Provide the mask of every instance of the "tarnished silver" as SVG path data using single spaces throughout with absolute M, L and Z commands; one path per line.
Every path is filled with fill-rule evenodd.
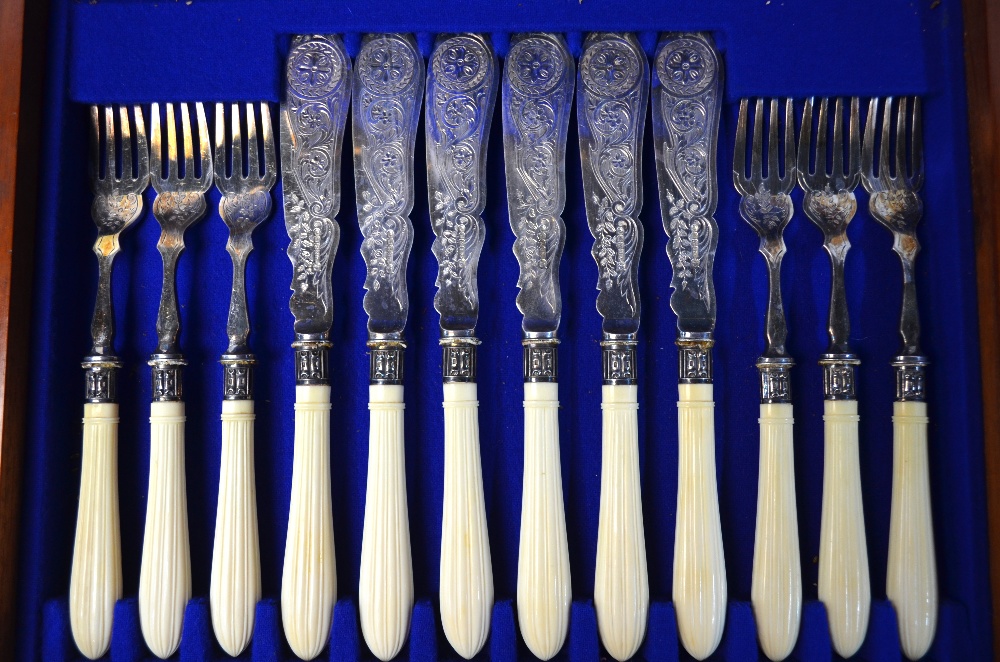
M 91 326 L 92 350 L 82 363 L 86 376 L 86 401 L 96 403 L 117 401 L 116 370 L 123 365 L 114 352 L 114 317 L 111 293 L 111 277 L 113 260 L 120 250 L 119 235 L 135 222 L 141 214 L 143 205 L 142 195 L 149 182 L 149 154 L 144 123 L 140 107 L 134 105 L 131 118 L 127 106 L 91 106 L 91 137 L 89 169 L 93 198 L 91 214 L 99 235 L 92 249 L 98 258 L 99 274 L 95 306 Z M 134 152 L 132 143 L 133 133 L 135 141 Z M 117 155 L 120 150 L 120 163 Z
M 225 370 L 224 393 L 225 399 L 253 399 L 253 367 L 255 360 L 247 344 L 250 329 L 248 315 L 245 282 L 245 268 L 247 257 L 253 248 L 251 236 L 254 229 L 270 215 L 272 208 L 270 192 L 277 178 L 275 149 L 269 108 L 266 102 L 260 102 L 260 113 L 262 150 L 258 148 L 257 125 L 253 103 L 245 103 L 245 116 L 241 118 L 240 104 L 232 104 L 227 120 L 224 104 L 216 104 L 214 171 L 216 186 L 222 195 L 218 211 L 231 232 L 226 246 L 233 263 L 232 291 L 227 324 L 228 349 L 220 358 Z M 245 170 L 243 155 L 244 148 L 247 155 Z M 243 125 L 247 134 L 244 144 Z M 227 157 L 227 150 L 231 153 L 231 161 Z
M 824 234 L 824 248 L 829 255 L 832 269 L 832 283 L 828 329 L 830 338 L 829 346 L 819 363 L 824 367 L 824 389 L 826 400 L 852 400 L 856 398 L 854 368 L 861 363 L 848 346 L 850 327 L 844 278 L 844 266 L 850 243 L 846 234 L 848 225 L 856 212 L 857 204 L 854 192 L 861 178 L 861 142 L 858 98 L 851 99 L 845 161 L 843 100 L 835 99 L 831 121 L 829 109 L 830 100 L 825 98 L 819 101 L 816 140 L 812 140 L 815 99 L 809 97 L 804 105 L 798 151 L 797 169 L 798 181 L 804 192 L 803 208 L 807 216 Z M 828 163 L 827 150 L 830 132 L 832 135 L 831 156 Z
M 779 100 L 770 99 L 767 138 L 767 172 L 764 174 L 764 99 L 757 99 L 754 111 L 750 177 L 746 173 L 747 139 L 749 116 L 749 100 L 741 99 L 734 156 L 733 178 L 735 186 L 742 196 L 740 211 L 743 218 L 755 229 L 760 239 L 759 250 L 767 262 L 769 277 L 769 293 L 765 334 L 767 348 L 756 364 L 760 372 L 761 403 L 791 403 L 789 371 L 794 364 L 785 347 L 787 328 L 781 293 L 780 272 L 782 259 L 787 251 L 782 232 L 792 218 L 794 208 L 790 193 L 796 185 L 796 152 L 793 104 L 791 99 L 785 99 L 783 141 L 780 137 Z M 784 171 L 780 171 L 780 163 L 784 163 Z
M 640 311 L 638 284 L 638 264 L 643 242 L 643 227 L 638 218 L 642 205 L 642 142 L 649 88 L 648 62 L 636 38 L 631 34 L 591 33 L 586 39 L 579 67 L 577 87 L 577 110 L 584 189 L 588 222 L 595 240 L 592 252 L 598 268 L 597 309 L 603 318 L 603 378 L 605 384 L 633 384 L 635 379 L 634 337 L 638 330 Z
M 413 36 L 401 34 L 365 35 L 354 69 L 353 130 L 355 177 L 360 228 L 364 238 L 360 249 L 367 266 L 364 307 L 368 316 L 369 346 L 372 352 L 370 383 L 402 384 L 402 336 L 408 314 L 406 268 L 413 240 L 413 228 L 409 216 L 414 200 L 414 150 L 424 88 L 424 64 Z
M 178 340 L 180 324 L 176 285 L 176 267 L 180 254 L 184 249 L 184 231 L 204 216 L 207 209 L 205 194 L 211 185 L 213 177 L 211 140 L 203 104 L 195 103 L 195 118 L 199 150 L 194 149 L 194 135 L 189 107 L 186 103 L 179 104 L 181 136 L 178 142 L 174 104 L 165 103 L 166 135 L 166 161 L 163 160 L 163 139 L 159 103 L 151 105 L 149 167 L 151 184 L 157 194 L 153 204 L 153 213 L 161 228 L 161 235 L 157 245 L 163 261 L 163 280 L 156 326 L 158 338 L 157 350 L 150 358 L 153 401 L 177 401 L 183 397 L 182 368 L 186 364 L 180 351 Z M 183 160 L 183 175 L 179 168 Z
M 340 169 L 343 139 L 353 80 L 351 62 L 338 35 L 298 35 L 293 40 L 287 60 L 285 96 L 280 108 L 283 201 L 286 231 L 290 239 L 287 254 L 293 266 L 289 307 L 294 319 L 296 363 L 296 384 L 329 384 L 328 366 L 329 334 L 333 319 L 331 272 L 340 237 L 340 227 L 336 219 L 341 203 Z
M 671 307 L 677 316 L 680 378 L 682 383 L 712 383 L 711 345 L 716 318 L 716 302 L 712 273 L 718 240 L 718 225 L 713 217 L 717 204 L 716 157 L 722 94 L 722 62 L 710 36 L 702 33 L 665 34 L 657 45 L 652 97 L 652 121 L 662 219 L 669 239 L 666 250 L 673 269 Z
M 903 296 L 900 327 L 902 346 L 892 365 L 896 368 L 897 401 L 923 401 L 925 397 L 925 376 L 928 360 L 922 353 L 919 342 L 920 328 L 915 279 L 915 258 L 920 249 L 916 228 L 922 217 L 923 207 L 919 192 L 924 180 L 923 151 L 920 98 L 913 96 L 911 107 L 907 99 L 887 97 L 882 104 L 878 98 L 870 99 L 862 150 L 862 181 L 869 194 L 869 213 L 892 233 L 894 238 L 893 250 L 900 256 L 903 274 Z M 875 144 L 880 105 L 883 106 L 882 129 L 879 141 L 879 160 L 875 162 Z M 895 154 L 892 154 L 893 112 L 895 101 Z M 909 159 L 907 159 L 907 127 L 909 123 L 910 129 Z M 912 117 L 907 111 L 912 107 Z
M 503 125 L 509 219 L 516 238 L 513 249 L 520 266 L 517 305 L 523 316 L 522 327 L 525 348 L 524 381 L 557 381 L 555 335 L 560 321 L 562 305 L 559 284 L 559 265 L 565 241 L 565 225 L 561 217 L 566 195 L 565 174 L 565 148 L 575 80 L 575 63 L 561 35 L 542 33 L 514 35 L 507 58 L 503 79 Z

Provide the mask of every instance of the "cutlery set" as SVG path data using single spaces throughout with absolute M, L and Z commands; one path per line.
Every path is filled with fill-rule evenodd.
M 524 463 L 516 599 L 519 630 L 529 651 L 544 661 L 560 652 L 568 634 L 572 589 L 560 456 L 558 330 L 563 310 L 558 271 L 567 233 L 565 151 L 575 95 L 586 212 L 598 274 L 596 305 L 602 319 L 602 468 L 593 601 L 602 644 L 617 661 L 632 658 L 644 640 L 650 600 L 639 468 L 637 345 L 640 315 L 638 264 L 643 242 L 642 145 L 650 99 L 659 198 L 672 273 L 670 305 L 678 319 L 678 482 L 672 594 L 680 641 L 693 658 L 705 659 L 719 647 L 726 621 L 727 583 L 716 475 L 713 352 L 717 308 L 712 266 L 719 245 L 717 151 L 723 99 L 723 62 L 709 34 L 663 34 L 650 61 L 632 34 L 591 33 L 576 61 L 561 34 L 515 34 L 502 68 L 488 39 L 474 33 L 441 36 L 427 64 L 410 34 L 367 34 L 353 63 L 338 35 L 297 36 L 290 45 L 279 125 L 283 208 L 292 272 L 290 308 L 295 332 L 294 458 L 281 590 L 281 619 L 289 646 L 300 659 L 314 659 L 327 644 L 337 591 L 330 464 L 332 267 L 340 239 L 341 153 L 350 108 L 358 220 L 361 231 L 369 357 L 369 453 L 358 601 L 362 635 L 378 659 L 392 660 L 407 642 L 414 597 L 404 451 L 404 332 L 409 313 L 406 271 L 413 241 L 415 143 L 423 109 L 431 228 L 438 267 L 434 305 L 440 316 L 444 466 L 439 605 L 444 634 L 458 654 L 472 659 L 487 642 L 494 591 L 479 442 L 477 376 L 478 264 L 485 237 L 487 140 L 499 88 L 508 209 L 517 262 L 523 353 Z M 733 171 L 742 216 L 758 233 L 769 279 L 764 351 L 760 358 L 760 465 L 751 597 L 761 649 L 773 661 L 792 654 L 802 613 L 802 579 L 793 469 L 793 410 L 780 273 L 796 184 L 803 190 L 802 212 L 822 231 L 832 270 L 828 349 L 822 356 L 825 431 L 818 595 L 826 607 L 833 646 L 845 658 L 857 653 L 867 633 L 871 596 L 861 490 L 855 369 L 861 363 L 850 347 L 844 267 L 859 183 L 869 192 L 869 213 L 892 232 L 904 279 L 893 423 L 894 464 L 886 594 L 896 607 L 902 651 L 913 660 L 925 655 L 933 639 L 938 613 L 927 457 L 926 357 L 921 354 L 914 274 L 923 169 L 920 99 L 871 99 L 862 135 L 860 100 L 806 99 L 797 136 L 792 99 L 740 101 Z M 192 595 L 185 472 L 180 309 L 174 279 L 186 229 L 205 215 L 207 189 L 217 186 L 233 269 L 224 369 L 219 488 L 209 602 L 215 636 L 228 655 L 240 655 L 253 636 L 256 605 L 262 595 L 254 468 L 254 367 L 245 277 L 253 230 L 270 216 L 278 166 L 268 104 L 216 104 L 213 142 L 203 104 L 153 104 L 149 111 L 149 145 L 141 107 L 91 108 L 91 175 L 99 277 L 86 377 L 80 498 L 70 586 L 70 627 L 79 650 L 92 659 L 108 651 L 114 604 L 122 592 L 117 476 L 117 371 L 110 287 L 120 233 L 140 218 L 146 185 L 153 186 L 163 275 L 152 376 L 150 471 L 139 589 L 140 624 L 148 648 L 167 658 L 178 649 L 185 606 Z

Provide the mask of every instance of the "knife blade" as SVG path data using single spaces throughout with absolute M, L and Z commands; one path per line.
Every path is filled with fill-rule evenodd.
M 713 333 L 716 320 L 716 303 L 712 272 L 719 228 L 713 217 L 717 202 L 716 154 L 721 107 L 722 61 L 709 34 L 699 33 L 662 34 L 656 50 L 652 93 L 653 131 L 662 218 L 668 241 L 666 250 L 673 269 L 670 305 L 677 316 L 679 359 L 679 470 L 673 589 L 680 635 L 686 650 L 699 660 L 709 656 L 718 647 L 724 626 L 727 590 L 716 481 L 712 357 Z
M 649 593 L 641 498 L 638 446 L 638 394 L 635 350 L 639 319 L 638 263 L 643 243 L 643 227 L 638 218 L 642 205 L 642 141 L 649 87 L 648 62 L 634 34 L 592 33 L 586 38 L 580 62 L 577 87 L 577 114 L 587 218 L 594 241 L 592 254 L 598 266 L 597 307 L 602 319 L 602 470 L 594 601 L 600 635 L 607 651 L 617 660 L 631 659 L 644 638 L 648 613 Z
M 340 208 L 340 161 L 346 117 L 351 95 L 352 67 L 339 35 L 301 35 L 294 38 L 287 60 L 285 99 L 281 106 L 282 179 L 286 229 L 290 239 L 287 252 L 293 268 L 289 309 L 294 317 L 296 384 L 294 454 L 289 519 L 283 567 L 281 598 L 282 622 L 289 645 L 298 657 L 312 660 L 327 643 L 337 590 L 333 532 L 330 466 L 330 387 L 328 371 L 329 334 L 333 316 L 331 271 L 341 232 L 335 218 Z
M 575 81 L 575 64 L 561 35 L 530 33 L 513 36 L 503 78 L 503 117 L 508 206 L 511 227 L 516 237 L 513 250 L 520 266 L 517 305 L 522 314 L 522 342 L 524 346 L 524 465 L 517 595 L 519 626 L 528 648 L 540 659 L 548 659 L 560 650 L 567 634 L 571 593 L 569 561 L 559 455 L 557 333 L 562 307 L 559 285 L 559 265 L 565 242 L 565 224 L 560 216 L 565 204 L 565 149 Z
M 480 652 L 488 634 L 494 593 L 479 447 L 477 372 L 477 339 L 474 334 L 479 310 L 477 268 L 486 228 L 481 216 L 485 205 L 486 152 L 498 81 L 498 65 L 491 44 L 479 34 L 464 34 L 439 36 L 427 72 L 426 111 L 427 174 L 431 225 L 436 237 L 432 249 L 439 263 L 435 308 L 440 313 L 443 383 L 444 433 L 444 480 L 440 575 L 440 603 L 442 623 L 446 638 L 459 654 L 468 659 Z

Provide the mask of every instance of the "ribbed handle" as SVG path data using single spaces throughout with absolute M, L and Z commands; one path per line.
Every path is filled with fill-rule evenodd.
M 713 653 L 720 643 L 726 616 L 727 585 L 720 519 L 716 477 L 713 384 L 680 384 L 678 408 L 679 448 L 678 458 L 679 470 L 674 562 L 673 595 L 681 641 L 688 653 L 698 660 L 704 659 Z
M 594 596 L 594 603 L 600 635 L 605 648 L 610 655 L 621 662 L 635 655 L 645 635 L 649 604 L 649 593 L 638 453 L 637 385 L 604 385 L 602 389 L 603 422 L 601 491 Z
M 327 643 L 337 591 L 332 512 L 330 461 L 330 385 L 296 385 L 294 452 L 290 508 L 281 589 L 282 619 L 285 635 L 293 652 L 303 660 L 310 660 L 316 657 Z
M 558 383 L 524 383 L 524 464 L 517 590 L 517 613 L 521 633 L 526 644 L 533 654 L 541 660 L 548 660 L 561 649 L 567 635 L 571 598 L 570 571 L 561 474 L 558 411 Z
M 892 496 L 886 593 L 897 612 L 901 644 L 905 656 L 914 660 L 924 657 L 932 642 L 936 631 L 938 603 L 937 581 L 930 495 L 927 447 L 927 403 L 896 401 L 894 405 L 894 450 Z
M 223 649 L 231 656 L 237 656 L 246 648 L 253 634 L 256 603 L 261 599 L 261 587 L 254 462 L 254 402 L 250 400 L 224 400 L 222 404 L 222 450 L 218 505 L 212 563 L 210 594 L 211 615 L 215 635 Z
M 79 505 L 71 574 L 69 599 L 71 628 L 74 640 L 80 652 L 90 659 L 101 657 L 109 649 L 114 604 L 122 596 L 122 580 L 118 488 L 118 438 L 119 406 L 115 403 L 86 403 L 84 407 L 82 463 Z
M 443 629 L 450 644 L 463 658 L 470 659 L 482 649 L 489 632 L 494 593 L 491 559 L 485 509 L 479 440 L 477 385 L 473 383 L 447 383 L 443 385 L 444 401 L 444 482 L 440 582 L 440 604 Z
M 794 477 L 793 424 L 793 407 L 790 403 L 760 404 L 760 452 L 758 494 L 752 580 L 752 603 L 761 647 L 768 658 L 777 662 L 789 656 L 795 645 L 800 627 L 802 604 L 802 588 Z
M 362 632 L 370 649 L 381 660 L 390 660 L 399 653 L 408 636 L 413 602 L 413 582 L 407 499 L 404 445 L 404 387 L 397 385 L 369 385 L 370 427 L 367 487 L 360 570 L 359 607 Z
M 177 650 L 180 641 L 184 612 L 192 593 L 185 468 L 185 406 L 183 402 L 152 402 L 150 417 L 150 469 L 145 528 L 140 574 L 138 602 L 141 628 L 147 646 L 158 657 L 167 658 Z
M 846 658 L 855 654 L 863 642 L 867 629 L 871 604 L 869 571 L 860 478 L 857 400 L 825 400 L 825 427 L 824 475 L 818 585 L 818 596 L 827 609 L 833 646 L 839 655 Z

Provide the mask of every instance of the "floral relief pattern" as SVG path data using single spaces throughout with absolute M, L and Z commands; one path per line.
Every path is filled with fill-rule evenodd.
M 440 51 L 436 51 L 431 60 L 432 71 L 438 85 L 447 90 L 457 92 L 468 92 L 482 83 L 491 69 L 493 58 L 484 45 L 472 37 L 460 36 L 449 39 L 442 47 Z

